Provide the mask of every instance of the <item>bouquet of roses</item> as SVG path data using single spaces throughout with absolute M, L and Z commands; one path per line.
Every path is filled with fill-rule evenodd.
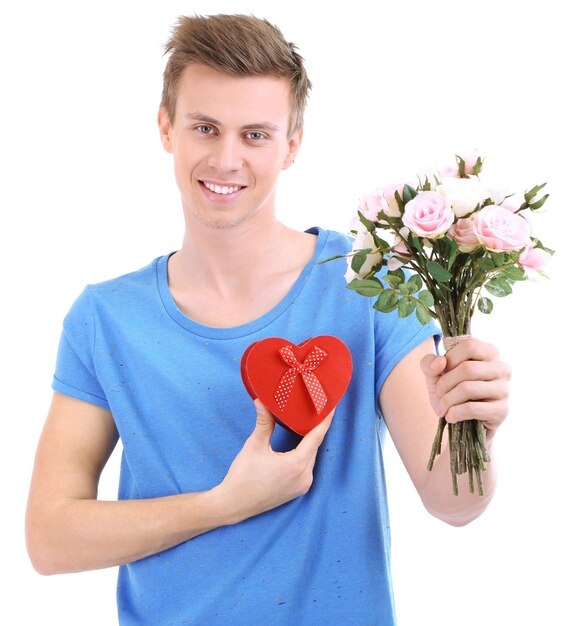
M 553 252 L 534 236 L 528 214 L 542 208 L 549 194 L 536 198 L 546 184 L 538 185 L 521 195 L 511 194 L 485 180 L 482 174 L 483 158 L 457 156 L 457 168 L 448 168 L 431 176 L 418 177 L 417 184 L 398 184 L 386 186 L 362 198 L 351 233 L 355 236 L 352 253 L 332 258 L 347 258 L 347 287 L 366 297 L 377 297 L 373 307 L 382 313 L 397 310 L 400 318 L 415 314 L 423 325 L 433 318 L 441 325 L 446 350 L 470 335 L 472 317 L 475 310 L 488 314 L 494 309 L 490 296 L 501 297 L 511 294 L 513 283 L 527 279 L 529 272 L 541 272 Z M 490 459 L 486 448 L 485 429 L 481 422 L 471 420 L 448 425 L 451 470 L 454 494 L 458 494 L 457 475 L 468 472 L 470 493 L 474 493 L 474 476 L 479 495 L 483 494 L 483 472 Z M 440 418 L 428 465 L 430 471 L 440 450 L 446 419 Z

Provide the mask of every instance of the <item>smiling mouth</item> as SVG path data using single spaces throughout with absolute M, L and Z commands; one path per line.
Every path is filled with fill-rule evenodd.
M 205 188 L 214 193 L 221 195 L 229 195 L 234 193 L 244 188 L 244 186 L 234 185 L 221 185 L 212 183 L 205 181 L 199 181 Z

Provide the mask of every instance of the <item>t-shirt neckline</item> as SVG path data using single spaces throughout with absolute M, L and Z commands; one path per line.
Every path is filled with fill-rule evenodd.
M 158 288 L 162 303 L 167 314 L 180 326 L 195 335 L 210 339 L 232 339 L 246 336 L 256 332 L 269 325 L 281 315 L 294 301 L 300 293 L 308 278 L 313 267 L 321 255 L 330 232 L 315 226 L 304 232 L 317 235 L 316 247 L 311 259 L 304 267 L 298 278 L 286 296 L 270 310 L 261 316 L 245 324 L 226 328 L 220 328 L 208 326 L 195 321 L 190 318 L 179 309 L 170 291 L 168 284 L 168 261 L 173 252 L 158 258 L 156 267 Z

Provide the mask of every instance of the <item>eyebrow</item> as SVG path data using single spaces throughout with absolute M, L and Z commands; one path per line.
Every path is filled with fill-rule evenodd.
M 183 119 L 193 121 L 198 121 L 203 122 L 217 126 L 223 126 L 223 124 L 218 120 L 200 112 L 199 111 L 184 114 Z M 276 133 L 282 129 L 278 126 L 268 121 L 262 121 L 262 122 L 247 124 L 241 127 L 242 130 L 251 130 L 258 129 L 269 130 Z

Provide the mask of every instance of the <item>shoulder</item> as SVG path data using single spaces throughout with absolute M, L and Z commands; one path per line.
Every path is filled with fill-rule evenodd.
M 75 300 L 66 318 L 67 322 L 80 319 L 92 319 L 96 313 L 105 310 L 113 309 L 132 312 L 144 305 L 145 300 L 154 299 L 157 292 L 158 274 L 159 268 L 166 263 L 170 253 L 156 258 L 144 267 L 100 282 L 87 284 L 83 290 Z
M 334 255 L 339 254 L 344 254 L 350 252 L 355 238 L 350 235 L 333 230 L 329 230 L 316 226 L 307 230 L 306 232 L 312 234 L 316 234 L 323 239 L 323 245 L 321 249 L 322 256 Z
M 158 269 L 162 264 L 166 262 L 170 254 L 160 256 L 156 258 L 148 264 L 141 268 L 97 283 L 90 283 L 85 288 L 92 294 L 101 294 L 116 293 L 130 289 L 136 289 L 150 284 L 154 284 Z

